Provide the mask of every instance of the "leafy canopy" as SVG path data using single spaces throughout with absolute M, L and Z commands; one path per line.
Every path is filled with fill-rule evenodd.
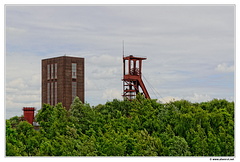
M 76 96 L 68 112 L 60 103 L 55 106 L 44 104 L 42 108 L 36 116 L 36 120 L 41 126 L 39 130 L 34 130 L 33 126 L 25 121 L 19 121 L 17 116 L 6 121 L 6 155 L 9 156 L 234 156 L 234 103 L 223 100 L 219 100 L 215 99 L 209 102 L 197 103 L 191 103 L 184 100 L 163 104 L 153 100 L 144 99 L 143 97 L 137 95 L 137 99 L 131 102 L 125 101 L 114 100 L 103 105 L 99 105 L 92 107 L 88 104 L 83 104 Z

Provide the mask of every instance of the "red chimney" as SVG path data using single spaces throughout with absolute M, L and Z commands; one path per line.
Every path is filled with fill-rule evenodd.
M 34 113 L 35 109 L 34 107 L 23 107 L 24 115 L 24 119 L 30 123 L 31 124 L 33 124 L 34 117 Z

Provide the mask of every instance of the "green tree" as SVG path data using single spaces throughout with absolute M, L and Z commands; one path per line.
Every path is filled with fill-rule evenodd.
M 137 142 L 133 143 L 133 154 L 132 152 L 131 156 L 158 156 L 162 154 L 162 143 L 160 139 L 160 138 L 153 137 L 148 133 L 146 129 L 139 131 L 135 133 L 134 133 L 133 137 L 137 140 L 135 141 Z
M 197 103 L 191 103 L 185 100 L 169 102 L 165 104 L 159 103 L 155 100 L 146 99 L 139 94 L 136 99 L 132 101 L 120 101 L 115 99 L 104 104 L 91 107 L 89 104 L 83 104 L 77 96 L 74 100 L 70 110 L 68 111 L 60 104 L 53 106 L 45 103 L 36 116 L 36 120 L 40 125 L 40 130 L 35 130 L 32 125 L 25 121 L 21 121 L 16 117 L 6 120 L 6 156 L 234 156 L 234 103 L 223 100 L 219 100 L 215 99 L 209 102 Z

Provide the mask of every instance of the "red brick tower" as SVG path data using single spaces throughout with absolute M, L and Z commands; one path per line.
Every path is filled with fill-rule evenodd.
M 33 124 L 34 118 L 34 114 L 35 108 L 33 107 L 23 107 L 24 115 L 24 120 L 28 121 L 30 124 Z
M 62 103 L 64 107 L 68 110 L 69 109 L 72 102 L 75 97 L 78 96 L 80 100 L 84 103 L 84 58 L 64 56 L 59 57 L 51 58 L 50 58 L 42 60 L 42 104 L 47 103 L 51 105 L 55 105 L 60 102 Z

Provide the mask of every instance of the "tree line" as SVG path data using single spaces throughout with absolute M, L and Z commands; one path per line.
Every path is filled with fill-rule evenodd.
M 224 99 L 213 99 L 212 101 L 199 103 L 192 103 L 185 100 L 175 101 L 168 103 L 159 103 L 155 100 L 146 99 L 139 94 L 136 99 L 132 101 L 122 101 L 115 99 L 104 104 L 91 107 L 88 103 L 83 104 L 76 96 L 68 112 L 60 103 L 53 107 L 48 104 L 44 104 L 42 108 L 38 112 L 35 119 L 40 125 L 40 130 L 34 130 L 32 125 L 25 121 L 18 121 L 19 117 L 14 117 L 10 119 L 6 120 L 6 156 L 234 156 L 234 102 L 230 102 Z

